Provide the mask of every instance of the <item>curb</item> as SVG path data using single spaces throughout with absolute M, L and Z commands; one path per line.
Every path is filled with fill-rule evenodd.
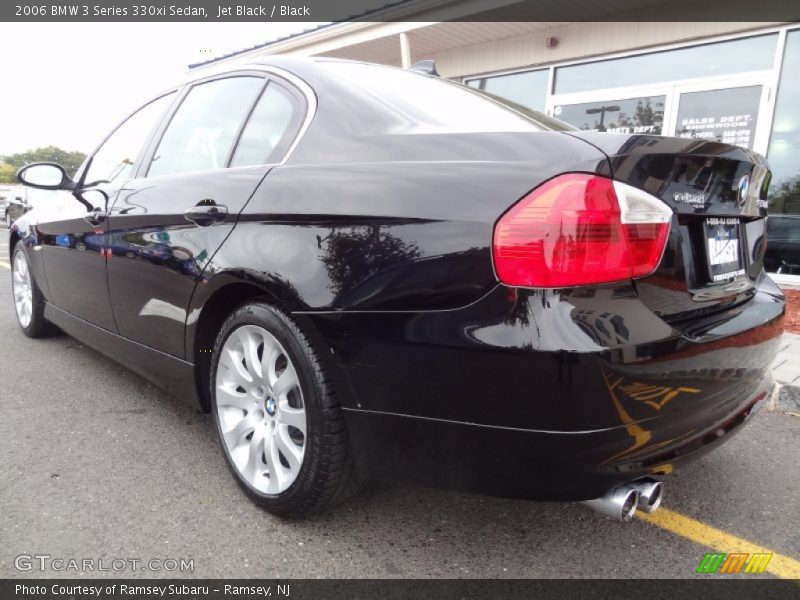
M 767 407 L 770 412 L 775 410 L 800 416 L 800 386 L 786 384 L 776 383 L 773 389 L 770 400 Z

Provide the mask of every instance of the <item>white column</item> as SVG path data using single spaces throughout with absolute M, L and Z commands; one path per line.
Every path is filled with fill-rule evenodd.
M 411 66 L 411 56 L 410 43 L 409 38 L 407 33 L 403 32 L 399 34 L 400 46 L 401 60 L 401 64 L 402 68 L 407 69 Z

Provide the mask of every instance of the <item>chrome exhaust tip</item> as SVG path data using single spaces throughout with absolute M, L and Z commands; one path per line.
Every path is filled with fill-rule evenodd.
M 654 512 L 660 507 L 663 497 L 663 483 L 655 480 L 642 480 L 631 483 L 630 486 L 638 491 L 639 496 L 637 505 L 638 509 L 650 514 Z
M 602 497 L 595 499 L 582 502 L 590 508 L 610 518 L 623 522 L 627 522 L 631 520 L 636 512 L 639 501 L 639 491 L 631 485 L 625 485 L 611 490 Z

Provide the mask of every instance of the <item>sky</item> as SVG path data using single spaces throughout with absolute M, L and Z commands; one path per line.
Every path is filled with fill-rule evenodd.
M 315 23 L 0 23 L 0 156 L 54 144 L 68 151 L 90 152 L 113 127 L 141 104 L 160 92 L 181 82 L 185 75 L 188 65 L 313 27 Z

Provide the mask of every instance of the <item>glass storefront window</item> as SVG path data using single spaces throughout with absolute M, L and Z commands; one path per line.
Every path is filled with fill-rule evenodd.
M 557 68 L 555 72 L 555 93 L 567 93 L 680 80 L 691 78 L 715 76 L 751 71 L 772 69 L 778 34 L 771 34 L 639 55 Z
M 784 57 L 776 101 L 773 126 L 767 158 L 772 172 L 768 225 L 768 238 L 766 266 L 769 270 L 800 275 L 800 216 L 789 217 L 791 214 L 800 215 L 800 109 L 800 29 L 787 33 Z
M 471 86 L 507 99 L 532 109 L 544 112 L 546 103 L 548 78 L 549 74 L 547 69 L 480 78 L 467 81 L 467 85 Z
M 675 135 L 679 137 L 706 139 L 740 146 L 752 149 L 753 138 L 757 123 L 758 110 L 763 86 L 742 87 L 685 93 L 680 95 L 677 123 Z
M 617 133 L 628 133 L 661 134 L 663 126 L 665 96 L 661 95 L 609 101 L 582 103 L 554 107 L 554 116 L 559 119 L 586 131 L 595 131 Z

